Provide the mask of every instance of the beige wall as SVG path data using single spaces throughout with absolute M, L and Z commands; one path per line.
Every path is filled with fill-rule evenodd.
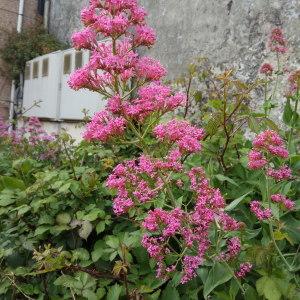
M 0 0 L 0 49 L 5 42 L 6 32 L 16 31 L 17 27 L 17 22 L 19 6 L 19 0 Z M 5 76 L 5 69 L 3 63 L 0 58 L 0 114 L 6 118 L 8 117 L 11 86 L 11 80 Z M 25 0 L 24 13 L 23 21 L 22 26 L 27 27 L 34 23 L 36 16 L 37 4 L 37 0 Z

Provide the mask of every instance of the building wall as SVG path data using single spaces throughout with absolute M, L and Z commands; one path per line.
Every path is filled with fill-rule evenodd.
M 156 29 L 158 41 L 154 48 L 150 51 L 151 55 L 160 60 L 168 69 L 170 78 L 174 78 L 183 72 L 190 61 L 199 56 L 208 58 L 215 67 L 223 69 L 227 67 L 233 67 L 237 70 L 240 77 L 247 79 L 255 77 L 261 64 L 267 58 L 266 43 L 271 28 L 278 26 L 283 28 L 290 42 L 290 60 L 295 68 L 300 66 L 300 0 L 139 0 L 149 13 L 148 20 L 150 25 Z M 88 0 L 52 0 L 50 23 L 50 31 L 63 41 L 69 41 L 71 33 L 82 27 L 79 18 L 81 7 L 86 4 Z M 278 100 L 280 104 L 278 110 L 282 110 L 284 99 L 281 95 Z M 259 96 L 256 101 L 260 102 Z
M 0 0 L 0 49 L 5 43 L 6 33 L 16 31 L 17 29 L 17 24 L 19 5 L 19 0 Z M 0 58 L 0 114 L 6 118 L 8 117 L 10 96 L 11 88 L 11 80 L 5 76 L 5 67 L 3 63 Z M 25 0 L 24 11 L 23 24 L 23 28 L 27 27 L 34 23 L 35 18 L 37 17 L 36 13 L 37 5 L 37 0 Z

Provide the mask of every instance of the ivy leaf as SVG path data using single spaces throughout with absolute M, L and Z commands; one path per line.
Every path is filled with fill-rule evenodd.
M 264 296 L 267 300 L 280 300 L 281 296 L 281 293 L 278 288 L 276 282 L 275 283 L 271 277 L 264 276 L 257 280 L 256 285 L 257 291 L 260 296 Z
M 204 288 L 203 293 L 205 299 L 208 295 L 218 286 L 228 281 L 232 278 L 232 274 L 229 271 L 227 267 L 223 264 L 219 262 L 215 262 L 212 268 L 209 273 L 207 278 L 204 284 Z

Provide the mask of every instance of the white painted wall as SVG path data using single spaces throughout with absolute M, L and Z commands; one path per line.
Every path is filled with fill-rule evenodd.
M 75 58 L 77 51 L 74 49 L 68 49 L 63 51 L 59 51 L 35 58 L 27 63 L 27 73 L 25 77 L 23 107 L 25 117 L 35 116 L 44 119 L 44 123 L 48 131 L 52 131 L 59 132 L 60 128 L 65 128 L 76 137 L 81 136 L 82 129 L 76 128 L 77 123 L 84 118 L 83 109 L 88 110 L 90 117 L 97 111 L 103 109 L 105 105 L 105 101 L 100 94 L 86 90 L 75 91 L 70 88 L 67 83 L 71 72 L 75 71 Z M 82 51 L 82 65 L 86 64 L 89 59 L 89 51 Z M 64 67 L 65 57 L 70 55 L 70 68 L 68 73 Z M 48 70 L 47 75 L 43 74 L 43 61 L 48 60 Z M 34 67 L 38 64 L 38 74 L 34 77 Z M 39 102 L 38 106 L 34 106 L 34 102 Z

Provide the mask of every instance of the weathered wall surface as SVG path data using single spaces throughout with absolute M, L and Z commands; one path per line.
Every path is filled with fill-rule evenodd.
M 290 42 L 290 60 L 295 67 L 300 65 L 300 0 L 140 0 L 140 2 L 149 12 L 148 20 L 150 25 L 156 29 L 158 40 L 156 45 L 150 52 L 152 56 L 161 60 L 164 65 L 168 67 L 170 78 L 174 77 L 182 73 L 188 63 L 198 56 L 207 57 L 215 66 L 220 68 L 233 67 L 238 70 L 239 75 L 247 79 L 255 76 L 261 63 L 267 58 L 266 43 L 269 32 L 275 25 L 283 28 Z M 61 40 L 69 40 L 70 34 L 76 29 L 80 28 L 79 14 L 82 6 L 86 4 L 87 0 L 52 0 L 50 29 Z

